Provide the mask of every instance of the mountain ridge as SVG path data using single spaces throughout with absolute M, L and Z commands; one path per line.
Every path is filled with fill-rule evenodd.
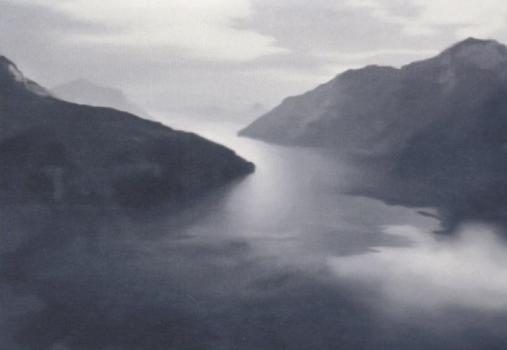
M 176 204 L 185 199 L 190 199 L 254 171 L 254 165 L 237 156 L 233 151 L 194 134 L 174 130 L 159 123 L 140 118 L 132 114 L 108 108 L 79 105 L 57 99 L 50 94 L 40 93 L 42 87 L 24 77 L 14 63 L 4 57 L 0 61 L 0 189 L 2 202 L 28 202 L 94 204 L 129 206 L 144 206 L 170 202 Z
M 495 41 L 470 38 L 448 48 L 438 55 L 428 59 L 414 62 L 398 68 L 386 66 L 370 65 L 363 68 L 348 70 L 316 88 L 301 95 L 288 97 L 276 108 L 270 111 L 239 132 L 240 135 L 253 137 L 276 143 L 323 147 L 333 147 L 354 151 L 354 146 L 364 145 L 364 131 L 356 128 L 368 129 L 370 127 L 359 124 L 371 123 L 370 137 L 376 138 L 388 133 L 387 127 L 396 122 L 393 116 L 398 113 L 419 115 L 411 120 L 417 124 L 425 118 L 431 123 L 433 119 L 430 112 L 436 115 L 438 111 L 425 112 L 418 101 L 434 99 L 444 102 L 442 96 L 436 96 L 436 92 L 440 91 L 445 95 L 451 94 L 462 71 L 470 68 L 485 71 L 484 65 L 500 64 L 504 78 L 507 77 L 507 48 Z M 489 55 L 476 57 L 471 60 L 461 59 L 460 54 L 465 49 L 475 49 L 479 47 L 488 47 L 488 51 L 501 51 L 502 61 L 496 60 Z M 378 142 L 376 146 L 381 149 L 397 147 L 402 140 L 389 140 L 384 137 L 384 143 Z M 339 136 L 347 142 L 340 142 L 337 136 L 341 129 L 348 132 Z M 351 145 L 352 140 L 360 140 L 356 145 Z M 327 134 L 330 130 L 338 132 L 332 135 Z M 422 123 L 418 128 L 424 128 L 427 123 Z M 397 122 L 403 122 L 400 115 Z M 448 108 L 440 104 L 440 108 Z M 380 125 L 383 120 L 386 125 Z
M 148 113 L 128 99 L 124 93 L 120 90 L 115 88 L 102 86 L 85 79 L 81 78 L 53 87 L 51 90 L 52 94 L 59 98 L 70 102 L 100 107 L 107 107 L 131 113 L 140 116 L 147 117 Z
M 384 200 L 390 203 L 412 206 L 432 206 L 438 208 L 451 226 L 462 220 L 496 219 L 507 223 L 507 48 L 498 41 L 469 38 L 450 47 L 434 57 L 397 68 L 373 65 L 360 69 L 346 71 L 330 81 L 302 95 L 285 99 L 280 105 L 240 131 L 240 135 L 288 145 L 308 146 L 326 149 L 351 161 L 357 169 L 350 192 Z

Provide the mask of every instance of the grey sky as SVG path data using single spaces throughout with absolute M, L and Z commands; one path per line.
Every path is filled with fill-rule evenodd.
M 257 103 L 270 107 L 276 104 L 285 96 L 302 92 L 334 76 L 343 70 L 371 63 L 398 65 L 431 55 L 458 40 L 471 36 L 507 41 L 507 3 L 501 0 L 341 0 L 143 0 L 0 0 L 0 52 L 14 60 L 26 74 L 48 87 L 77 78 L 85 78 L 102 85 L 120 87 L 133 99 L 148 109 L 171 111 L 213 108 L 242 111 Z

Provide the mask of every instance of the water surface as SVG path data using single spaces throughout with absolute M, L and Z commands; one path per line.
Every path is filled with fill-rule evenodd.
M 376 200 L 344 195 L 346 166 L 331 155 L 311 149 L 281 147 L 235 136 L 239 125 L 174 117 L 160 119 L 179 129 L 194 131 L 234 149 L 242 156 L 256 163 L 256 173 L 210 194 L 194 205 L 182 207 L 177 213 L 163 209 L 141 212 L 29 207 L 3 208 L 1 215 L 4 243 L 1 250 L 0 349 L 260 349 L 446 349 L 505 348 L 507 341 L 502 324 L 507 314 L 507 261 L 503 242 L 496 234 L 497 228 L 474 225 L 465 226 L 457 237 L 439 237 L 432 234 L 439 222 L 412 209 L 388 205 Z

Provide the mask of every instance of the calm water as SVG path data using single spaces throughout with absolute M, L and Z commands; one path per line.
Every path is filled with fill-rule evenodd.
M 439 349 L 505 349 L 507 341 L 503 326 L 507 312 L 507 254 L 496 228 L 470 223 L 454 238 L 437 237 L 431 232 L 439 226 L 435 220 L 418 214 L 416 210 L 390 206 L 374 200 L 343 195 L 346 167 L 336 158 L 309 149 L 280 147 L 234 136 L 239 125 L 199 121 L 191 123 L 183 118 L 160 119 L 179 129 L 194 131 L 230 147 L 258 166 L 255 174 L 211 194 L 197 204 L 172 214 L 163 210 L 143 213 L 101 212 L 92 209 L 66 210 L 31 208 L 4 208 L 1 213 L 3 236 L 0 288 L 0 349 L 259 349 L 426 349 L 430 346 Z

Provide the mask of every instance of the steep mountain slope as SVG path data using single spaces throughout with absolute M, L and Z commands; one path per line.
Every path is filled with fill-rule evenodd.
M 451 226 L 463 220 L 480 219 L 507 221 L 507 47 L 495 41 L 470 38 L 455 45 L 433 58 L 409 64 L 400 69 L 372 66 L 343 73 L 331 81 L 301 96 L 286 99 L 281 105 L 241 131 L 243 135 L 280 143 L 331 148 L 338 154 L 347 154 L 361 172 L 355 174 L 354 192 L 401 204 L 438 207 Z
M 65 102 L 52 97 L 48 91 L 24 77 L 15 65 L 4 57 L 0 57 L 0 192 L 3 201 L 39 201 L 108 203 L 126 205 L 147 205 L 168 201 L 174 202 L 203 193 L 210 189 L 253 171 L 253 165 L 237 156 L 231 150 L 190 133 L 176 131 L 157 123 L 147 121 L 130 114 L 111 109 L 92 107 Z
M 325 147 L 335 147 L 344 152 L 386 153 L 401 147 L 414 135 L 436 123 L 455 118 L 467 119 L 461 115 L 478 115 L 489 111 L 491 101 L 502 95 L 507 84 L 507 48 L 496 42 L 470 38 L 446 50 L 436 57 L 407 65 L 399 69 L 390 67 L 370 66 L 361 69 L 347 71 L 334 79 L 301 96 L 287 98 L 281 105 L 263 116 L 239 133 L 242 135 L 262 139 L 276 143 Z
M 84 79 L 79 79 L 54 87 L 51 91 L 55 96 L 66 101 L 75 103 L 101 107 L 108 107 L 131 113 L 138 116 L 146 117 L 148 114 L 143 110 L 127 99 L 127 98 L 121 90 L 100 86 Z

